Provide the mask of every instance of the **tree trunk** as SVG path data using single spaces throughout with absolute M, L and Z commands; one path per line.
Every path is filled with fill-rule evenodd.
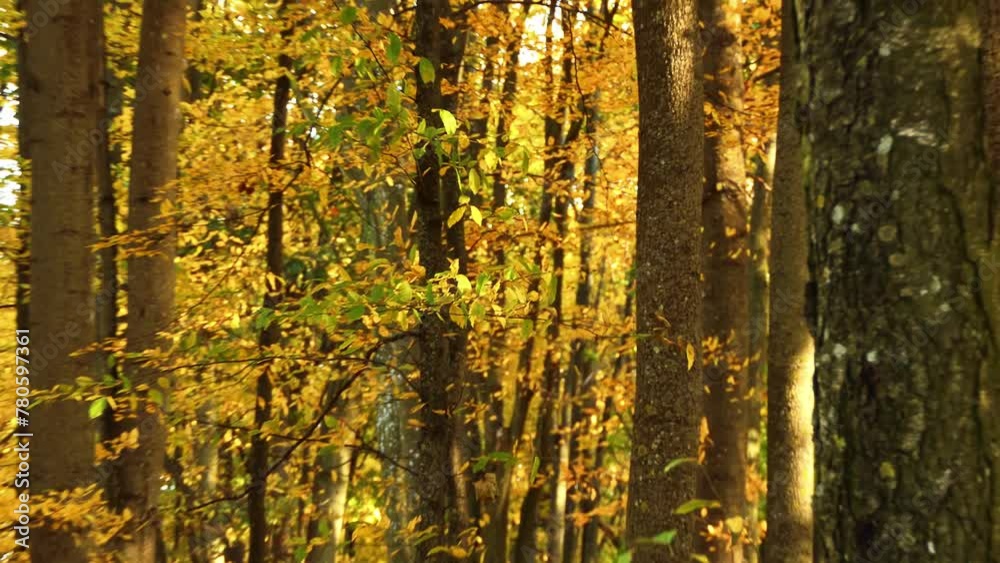
M 801 179 L 800 135 L 796 122 L 796 102 L 800 79 L 798 66 L 798 44 L 793 0 L 786 0 L 783 5 L 780 97 L 773 193 L 770 270 L 771 274 L 767 377 L 768 407 L 767 430 L 768 449 L 767 534 L 762 551 L 766 563 L 811 563 L 813 538 L 812 496 L 813 492 L 812 383 L 814 368 L 814 346 L 806 318 L 806 298 L 808 281 L 808 224 L 807 202 Z
M 637 287 L 637 366 L 633 448 L 629 480 L 627 535 L 634 549 L 634 563 L 689 562 L 696 534 L 695 522 L 688 516 L 676 516 L 673 510 L 696 495 L 697 472 L 693 464 L 683 464 L 666 473 L 665 469 L 672 460 L 697 457 L 702 400 L 699 260 L 703 161 L 703 112 L 695 2 L 684 0 L 636 0 L 632 11 L 635 25 L 640 119 L 636 265 Z M 672 529 L 678 533 L 671 547 L 636 543 Z
M 121 511 L 129 509 L 133 516 L 127 527 L 129 539 L 120 540 L 115 550 L 122 560 L 139 563 L 156 562 L 160 527 L 157 504 L 165 460 L 166 430 L 161 419 L 166 390 L 158 383 L 161 373 L 155 359 L 143 358 L 146 354 L 157 354 L 169 346 L 160 333 L 172 327 L 174 302 L 176 235 L 173 218 L 163 214 L 170 212 L 176 193 L 178 136 L 181 124 L 179 109 L 184 66 L 185 0 L 154 1 L 148 0 L 143 5 L 135 106 L 129 200 L 128 229 L 135 239 L 136 246 L 127 258 L 127 300 L 126 353 L 138 358 L 125 363 L 124 373 L 134 385 L 147 385 L 150 392 L 144 393 L 135 412 L 125 412 L 115 418 L 111 436 L 121 436 L 138 429 L 138 448 L 123 452 L 117 461 L 110 492 L 114 506 Z
M 55 15 L 46 1 L 25 1 L 28 41 L 21 46 L 26 49 L 20 93 L 25 108 L 21 116 L 29 130 L 21 137 L 23 154 L 32 160 L 31 181 L 32 209 L 31 221 L 30 298 L 32 305 L 27 335 L 17 343 L 28 346 L 31 353 L 18 354 L 28 361 L 30 388 L 41 391 L 59 384 L 72 386 L 77 377 L 93 373 L 93 355 L 71 355 L 94 342 L 95 331 L 92 288 L 93 258 L 89 245 L 94 242 L 93 187 L 94 152 L 90 137 L 97 124 L 97 21 L 100 15 L 98 2 L 79 0 L 60 4 Z M 30 427 L 16 429 L 34 436 L 14 438 L 29 443 L 31 451 L 30 496 L 53 495 L 92 484 L 96 480 L 92 429 L 85 405 L 76 400 L 45 400 L 30 410 Z M 74 541 L 75 521 L 59 528 L 36 518 L 29 541 L 32 561 L 83 563 L 88 561 L 88 545 Z
M 751 269 L 749 292 L 750 311 L 749 316 L 749 360 L 747 380 L 747 454 L 748 482 L 759 483 L 762 439 L 761 417 L 768 352 L 768 324 L 770 283 L 768 265 L 770 246 L 771 208 L 775 144 L 772 139 L 769 143 L 766 157 L 757 157 L 750 225 L 750 240 Z M 745 560 L 749 563 L 759 562 L 760 528 L 759 514 L 760 504 L 760 490 L 755 486 L 752 491 L 748 486 L 745 526 L 746 531 Z
M 96 148 L 97 209 L 100 238 L 108 240 L 118 234 L 117 223 L 117 208 L 113 170 L 116 155 L 112 148 L 110 136 L 112 119 L 120 114 L 121 108 L 115 106 L 121 99 L 113 72 L 107 69 L 106 39 L 103 17 L 98 20 L 99 59 L 100 101 L 97 118 L 99 137 Z M 115 375 L 117 371 L 112 364 L 112 354 L 103 349 L 113 339 L 118 336 L 118 246 L 113 244 L 99 250 L 100 280 L 100 291 L 96 299 L 96 314 L 97 340 L 102 344 L 102 351 L 97 355 L 96 373 Z
M 745 186 L 745 170 L 740 121 L 743 107 L 742 53 L 739 39 L 740 27 L 739 6 L 725 0 L 699 0 L 699 13 L 705 27 L 704 84 L 705 98 L 714 110 L 704 144 L 705 178 L 702 208 L 703 239 L 702 252 L 704 284 L 703 305 L 703 337 L 714 342 L 705 360 L 704 379 L 706 390 L 705 411 L 709 432 L 706 447 L 705 471 L 700 478 L 698 497 L 718 501 L 721 507 L 709 511 L 706 523 L 722 530 L 711 538 L 702 538 L 699 548 L 715 563 L 742 563 L 741 527 L 727 526 L 727 518 L 742 519 L 746 512 L 747 370 L 749 343 L 749 259 L 748 236 L 749 194 Z
M 803 71 L 802 175 L 811 222 L 810 273 L 817 292 L 808 310 L 816 338 L 816 491 L 814 511 L 817 523 L 814 562 L 881 561 L 912 563 L 939 561 L 996 561 L 1000 552 L 998 433 L 997 323 L 1000 257 L 995 185 L 985 147 L 983 33 L 987 13 L 982 3 L 921 1 L 909 3 L 835 1 L 798 12 Z
M 579 270 L 575 295 L 575 302 L 578 314 L 585 318 L 589 317 L 598 305 L 598 299 L 593 299 L 595 274 L 592 262 L 594 251 L 593 229 L 588 228 L 591 224 L 597 201 L 598 175 L 601 163 L 598 152 L 597 127 L 600 116 L 597 106 L 600 92 L 595 91 L 584 98 L 583 105 L 586 139 L 590 144 L 585 164 L 581 211 L 576 215 L 580 242 L 579 259 Z M 590 432 L 590 416 L 595 416 L 599 409 L 595 388 L 596 350 L 593 342 L 586 338 L 576 337 L 571 344 L 571 354 L 567 377 L 568 383 L 568 439 L 570 443 L 569 459 L 572 467 L 586 469 L 593 461 L 589 451 L 581 447 L 578 436 Z M 567 503 L 566 514 L 572 515 L 577 509 L 573 496 L 582 495 L 580 510 L 589 513 L 596 505 L 597 479 L 584 484 L 582 475 L 574 475 L 572 479 L 575 483 Z M 580 542 L 583 530 L 575 524 L 568 524 L 564 537 L 563 563 L 573 563 L 580 558 Z
M 268 558 L 267 484 L 270 468 L 268 439 L 259 432 L 253 436 L 247 467 L 251 482 L 248 498 L 248 517 L 250 525 L 249 550 L 249 563 L 264 563 Z M 284 211 L 283 186 L 271 185 L 268 193 L 266 267 L 268 275 L 267 292 L 264 297 L 263 307 L 275 311 L 283 301 L 284 259 Z M 274 168 L 279 168 L 285 160 L 286 129 L 291 88 L 291 80 L 289 74 L 292 64 L 291 58 L 283 54 L 278 57 L 281 73 L 275 85 L 269 154 L 269 165 Z M 271 417 L 271 403 L 273 399 L 272 363 L 267 363 L 258 377 L 256 386 L 255 427 L 259 430 Z M 276 320 L 271 320 L 261 332 L 258 341 L 262 352 L 278 344 L 281 339 L 281 328 Z M 279 11 L 283 11 L 287 3 L 283 2 Z M 287 37 L 291 32 L 282 32 Z
M 456 383 L 464 381 L 465 333 L 450 319 L 427 313 L 419 327 L 420 374 L 413 386 L 423 406 L 417 415 L 423 427 L 415 447 L 412 469 L 416 476 L 414 488 L 417 498 L 413 516 L 420 518 L 420 528 L 429 532 L 429 538 L 418 546 L 419 558 L 424 561 L 447 560 L 447 549 L 437 550 L 455 545 L 461 513 L 458 486 L 454 477 L 459 468 L 454 466 L 452 456 L 457 426 L 450 413 L 456 406 Z M 415 54 L 429 61 L 435 71 L 432 79 L 426 82 L 417 71 L 417 114 L 430 125 L 442 130 L 443 124 L 438 110 L 455 111 L 454 93 L 442 94 L 442 82 L 456 85 L 461 57 L 461 42 L 455 41 L 454 32 L 441 23 L 452 16 L 449 0 L 417 0 L 415 17 Z M 434 143 L 428 143 L 417 164 L 414 208 L 417 216 L 416 241 L 428 278 L 449 269 L 449 248 L 456 251 L 459 238 L 456 234 L 445 236 L 444 209 L 459 190 L 454 170 L 444 171 Z M 463 229 L 461 221 L 447 231 Z

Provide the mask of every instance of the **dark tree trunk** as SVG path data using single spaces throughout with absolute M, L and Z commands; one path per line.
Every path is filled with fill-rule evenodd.
M 464 484 L 456 482 L 457 468 L 453 459 L 460 426 L 451 414 L 457 406 L 457 393 L 464 379 L 466 338 L 463 330 L 450 319 L 428 313 L 421 324 L 418 337 L 420 374 L 413 387 L 423 405 L 418 414 L 422 427 L 416 443 L 411 469 L 415 475 L 414 489 L 417 499 L 413 515 L 420 518 L 420 527 L 431 534 L 418 548 L 420 560 L 433 561 L 448 559 L 447 551 L 434 549 L 456 545 L 458 529 L 465 516 L 465 508 L 460 503 L 465 494 Z M 453 207 L 459 191 L 454 169 L 442 175 L 441 157 L 433 142 L 428 142 L 417 163 L 414 209 L 417 217 L 416 243 L 428 277 L 449 270 L 449 258 L 458 259 L 465 254 L 462 222 L 446 229 L 445 210 Z M 442 21 L 454 17 L 448 0 L 417 0 L 415 16 L 415 54 L 429 61 L 434 70 L 433 80 L 425 81 L 417 71 L 417 108 L 419 116 L 432 126 L 442 130 L 443 124 L 438 110 L 455 111 L 456 101 L 453 93 L 442 94 L 442 82 L 456 85 L 462 56 L 462 44 Z
M 810 272 L 816 291 L 809 315 L 816 337 L 816 536 L 814 560 L 819 563 L 878 560 L 911 563 L 938 561 L 996 562 L 1000 554 L 998 444 L 1000 384 L 997 374 L 1000 254 L 995 184 L 986 151 L 984 35 L 988 13 L 983 3 L 951 1 L 902 3 L 837 1 L 821 4 L 812 0 L 798 14 L 805 89 L 801 93 L 803 180 L 811 222 Z
M 703 180 L 703 111 L 695 3 L 684 0 L 636 0 L 632 9 L 636 38 L 639 102 L 639 153 L 636 268 L 637 362 L 633 447 L 629 479 L 627 536 L 634 548 L 634 563 L 689 562 L 697 530 L 690 516 L 676 516 L 673 510 L 696 496 L 697 468 L 686 463 L 667 473 L 665 469 L 672 460 L 697 457 L 702 401 L 700 304 L 701 199 Z M 636 543 L 672 529 L 678 533 L 671 547 Z
M 267 438 L 257 431 L 252 438 L 247 468 L 251 481 L 248 499 L 248 517 L 250 525 L 249 544 L 249 563 L 263 563 L 268 560 L 267 487 L 270 466 L 269 453 L 270 448 Z M 271 185 L 268 193 L 266 266 L 268 283 L 262 307 L 275 311 L 283 302 L 284 259 L 284 202 L 282 185 Z M 285 159 L 286 132 L 291 88 L 289 73 L 292 67 L 292 59 L 283 53 L 279 58 L 279 65 L 282 71 L 275 85 L 269 154 L 269 165 L 274 168 L 281 168 Z M 258 377 L 256 386 L 255 427 L 259 430 L 271 417 L 271 405 L 273 398 L 272 364 L 267 363 Z M 272 320 L 262 330 L 258 339 L 260 348 L 265 351 L 281 341 L 281 328 L 276 320 Z M 291 33 L 290 29 L 282 34 L 287 37 Z M 287 3 L 281 5 L 282 12 Z

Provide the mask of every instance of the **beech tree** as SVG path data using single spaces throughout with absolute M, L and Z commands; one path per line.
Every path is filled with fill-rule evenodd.
M 636 315 L 638 332 L 634 421 L 634 453 L 630 467 L 627 535 L 635 549 L 633 562 L 689 561 L 697 532 L 690 517 L 674 515 L 674 509 L 695 497 L 697 473 L 694 465 L 686 462 L 666 472 L 672 461 L 696 458 L 702 399 L 700 352 L 701 332 L 700 236 L 703 162 L 703 122 L 696 5 L 686 0 L 637 0 L 633 7 L 639 92 L 639 150 L 636 240 Z M 672 547 L 642 542 L 672 530 L 677 533 Z
M 743 58 L 740 40 L 740 17 L 735 4 L 719 0 L 700 0 L 698 6 L 700 20 L 704 26 L 704 81 L 705 99 L 711 109 L 707 118 L 704 146 L 704 165 L 702 267 L 704 280 L 703 325 L 705 344 L 705 415 L 708 428 L 705 465 L 698 491 L 699 498 L 716 500 L 721 506 L 710 511 L 706 522 L 719 531 L 707 534 L 701 549 L 717 563 L 738 563 L 744 561 L 741 540 L 742 522 L 746 512 L 746 481 L 748 430 L 747 412 L 750 314 L 749 293 L 750 272 L 749 231 L 750 194 L 747 189 L 741 126 L 743 107 Z
M 30 313 L 29 338 L 17 343 L 28 348 L 24 353 L 33 392 L 50 391 L 57 385 L 73 385 L 76 378 L 93 374 L 92 355 L 83 352 L 95 341 L 92 280 L 94 261 L 89 246 L 95 241 L 94 200 L 94 151 L 91 134 L 97 126 L 98 40 L 99 3 L 95 0 L 77 0 L 59 3 L 55 14 L 49 1 L 33 0 L 24 4 L 28 27 L 21 44 L 24 63 L 21 81 L 22 152 L 31 162 Z M 95 496 L 94 447 L 86 405 L 57 393 L 56 398 L 30 409 L 30 428 L 18 428 L 16 432 L 30 431 L 30 496 L 35 507 L 45 498 L 57 499 L 59 495 Z M 44 519 L 34 514 L 29 546 L 32 561 L 87 562 L 91 547 L 85 540 L 79 544 L 74 536 L 89 533 L 85 523 L 61 521 L 52 500 Z
M 998 484 L 996 439 L 999 419 L 991 413 L 998 396 L 995 335 L 998 255 L 994 173 L 985 150 L 984 86 L 997 78 L 985 73 L 984 38 L 991 33 L 987 4 L 914 2 L 910 4 L 835 2 L 818 6 L 809 2 L 797 13 L 804 88 L 801 93 L 803 178 L 811 223 L 809 265 L 814 298 L 807 308 L 816 339 L 816 524 L 815 561 L 993 561 L 996 557 L 1000 527 L 995 493 Z
M 796 104 L 801 77 L 797 66 L 798 48 L 794 2 L 784 2 L 782 18 L 781 87 L 774 178 L 770 267 L 771 273 L 767 383 L 768 410 L 767 429 L 768 446 L 767 537 L 764 548 L 765 562 L 807 563 L 812 561 L 813 525 L 812 505 L 813 479 L 813 449 L 812 432 L 814 349 L 813 338 L 806 320 L 806 299 L 809 280 L 808 261 L 808 219 L 807 200 L 801 179 L 801 156 Z
M 120 538 L 113 549 L 126 560 L 141 563 L 154 562 L 162 558 L 158 504 L 166 451 L 166 431 L 162 411 L 166 406 L 168 389 L 163 382 L 164 372 L 153 358 L 171 345 L 162 334 L 171 328 L 175 317 L 174 304 L 176 234 L 173 211 L 176 190 L 178 137 L 181 125 L 179 109 L 184 68 L 184 41 L 187 0 L 144 1 L 137 72 L 129 194 L 128 230 L 141 242 L 127 252 L 127 304 L 126 351 L 133 356 L 125 365 L 123 373 L 139 396 L 137 402 L 122 396 L 121 405 L 136 404 L 134 408 L 116 412 L 111 431 L 112 439 L 124 439 L 131 431 L 138 431 L 137 447 L 124 449 L 116 461 L 109 494 L 117 510 L 130 512 L 128 540 Z

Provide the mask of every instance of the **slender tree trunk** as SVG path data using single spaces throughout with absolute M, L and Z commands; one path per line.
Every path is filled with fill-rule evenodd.
M 703 370 L 706 390 L 705 413 L 709 430 L 704 471 L 699 484 L 699 497 L 718 501 L 722 506 L 709 511 L 706 523 L 720 530 L 720 534 L 699 542 L 701 550 L 715 563 L 742 563 L 741 526 L 729 527 L 730 518 L 742 520 L 746 512 L 747 368 L 749 345 L 749 258 L 748 238 L 749 194 L 745 186 L 745 171 L 740 122 L 743 105 L 742 54 L 741 50 L 739 4 L 725 0 L 699 0 L 700 17 L 705 27 L 705 97 L 714 111 L 704 142 L 705 179 L 702 209 L 703 238 L 702 251 L 704 284 L 703 305 L 703 338 L 713 342 Z
M 120 113 L 120 108 L 115 107 L 116 100 L 121 99 L 114 83 L 114 75 L 107 68 L 106 40 L 103 17 L 98 19 L 99 49 L 100 104 L 97 117 L 97 126 L 99 133 L 96 149 L 97 207 L 100 238 L 107 240 L 118 234 L 117 223 L 117 209 L 113 170 L 114 158 L 110 136 L 112 119 Z M 117 305 L 118 289 L 118 245 L 108 245 L 99 251 L 100 290 L 96 300 L 97 341 L 105 344 L 118 336 L 118 309 Z M 111 364 L 112 355 L 103 350 L 97 355 L 97 373 L 116 375 L 116 371 Z
M 126 352 L 141 358 L 126 363 L 124 371 L 134 385 L 146 384 L 151 392 L 142 397 L 138 408 L 114 419 L 112 436 L 121 436 L 138 429 L 138 448 L 124 451 L 116 463 L 111 492 L 113 503 L 119 511 L 129 509 L 134 516 L 127 527 L 129 539 L 120 540 L 115 549 L 121 560 L 138 563 L 157 561 L 160 526 L 157 506 L 166 453 L 166 431 L 162 418 L 166 390 L 159 383 L 161 373 L 154 359 L 141 357 L 166 349 L 168 344 L 160 334 L 169 329 L 173 319 L 175 274 L 176 234 L 173 218 L 163 214 L 172 207 L 176 192 L 178 136 L 181 124 L 179 109 L 184 66 L 185 0 L 152 1 L 148 0 L 143 5 L 135 106 L 129 200 L 128 230 L 140 241 L 141 250 L 129 254 L 127 273 L 128 293 L 126 337 Z
M 321 539 L 323 544 L 311 548 L 306 559 L 306 563 L 336 563 L 344 541 L 344 516 L 350 483 L 352 455 L 350 448 L 331 446 L 322 448 L 317 456 L 315 476 L 313 482 L 313 496 L 319 516 L 310 521 L 308 527 L 308 539 Z
M 248 515 L 250 526 L 249 549 L 249 563 L 264 563 L 268 560 L 267 483 L 270 467 L 269 444 L 266 437 L 257 432 L 253 437 L 247 467 L 251 482 L 248 498 Z M 283 185 L 271 185 L 268 196 L 266 265 L 268 282 L 263 307 L 275 311 L 283 301 L 284 259 L 284 210 Z M 286 130 L 291 89 L 290 70 L 293 62 L 289 56 L 282 54 L 279 58 L 279 66 L 282 71 L 276 82 L 272 115 L 269 163 L 272 168 L 280 168 L 285 159 Z M 272 364 L 268 363 L 258 377 L 256 386 L 255 427 L 259 430 L 271 417 L 271 404 L 273 399 Z M 265 351 L 281 341 L 281 330 L 277 320 L 272 320 L 261 332 L 258 339 L 260 348 Z M 279 10 L 283 12 L 288 3 L 283 3 Z
M 629 479 L 627 535 L 634 549 L 634 563 L 689 562 L 696 534 L 695 522 L 688 516 L 676 516 L 673 510 L 696 496 L 696 467 L 686 463 L 666 473 L 665 469 L 672 460 L 697 457 L 702 400 L 700 307 L 701 189 L 703 178 L 703 111 L 695 3 L 684 0 L 636 0 L 633 11 L 636 38 L 639 102 L 639 172 L 638 183 L 636 272 L 637 280 L 637 365 L 633 447 Z M 678 534 L 670 547 L 637 543 L 671 529 Z
M 811 223 L 809 265 L 815 292 L 807 311 L 816 336 L 816 431 L 815 563 L 877 560 L 916 563 L 936 561 L 996 561 L 1000 555 L 998 444 L 1000 384 L 997 373 L 1000 256 L 996 194 L 985 146 L 983 31 L 988 14 L 983 3 L 949 1 L 908 3 L 835 1 L 818 8 L 810 2 L 798 13 L 802 79 L 798 107 L 802 107 L 802 176 Z
M 775 145 L 772 138 L 766 158 L 757 158 L 750 226 L 750 241 L 751 267 L 749 297 L 750 309 L 747 417 L 748 421 L 747 458 L 748 473 L 754 477 L 747 479 L 759 484 L 762 438 L 762 396 L 767 378 L 769 298 L 770 285 L 768 265 L 770 246 L 771 212 L 771 187 L 773 180 Z M 759 562 L 760 524 L 758 514 L 760 506 L 760 496 L 756 486 L 752 491 L 748 488 L 745 522 L 747 541 L 745 548 L 745 558 L 748 563 Z
M 576 309 L 581 316 L 586 315 L 588 310 L 595 309 L 598 303 L 592 297 L 594 290 L 594 271 L 592 262 L 594 251 L 593 230 L 589 229 L 596 206 L 597 196 L 597 175 L 600 169 L 600 160 L 597 144 L 598 102 L 599 94 L 595 91 L 584 98 L 583 106 L 586 138 L 590 145 L 585 165 L 585 173 L 583 185 L 583 205 L 577 219 L 580 240 L 579 267 L 575 297 Z M 567 402 L 570 409 L 568 424 L 570 445 L 569 459 L 572 466 L 584 470 L 592 463 L 589 452 L 582 448 L 578 436 L 589 431 L 590 426 L 587 420 L 598 411 L 597 397 L 594 389 L 595 383 L 596 352 L 592 341 L 585 338 L 575 338 L 571 345 L 571 358 L 567 378 L 570 382 Z M 576 511 L 576 504 L 572 497 L 576 495 L 584 495 L 579 507 L 586 513 L 595 507 L 596 497 L 588 496 L 595 494 L 594 483 L 582 484 L 582 475 L 573 475 L 573 481 L 577 484 L 570 493 L 571 499 L 567 502 L 566 514 L 571 515 Z M 567 524 L 563 544 L 563 563 L 573 563 L 579 559 L 582 528 Z
M 420 518 L 420 529 L 430 532 L 429 538 L 418 546 L 420 560 L 435 561 L 446 559 L 446 550 L 434 550 L 455 545 L 461 514 L 459 485 L 454 478 L 458 470 L 452 457 L 457 425 L 450 414 L 456 405 L 456 383 L 464 380 L 465 340 L 463 331 L 451 320 L 428 313 L 419 328 L 420 374 L 413 387 L 423 405 L 418 414 L 422 427 L 415 449 L 412 469 L 416 477 L 414 487 L 417 498 L 414 515 Z M 455 111 L 454 93 L 442 94 L 442 82 L 456 85 L 461 57 L 461 44 L 442 22 L 452 17 L 449 0 L 419 0 L 416 5 L 415 24 L 415 54 L 429 61 L 435 70 L 433 80 L 424 81 L 418 72 L 416 101 L 419 116 L 433 127 L 444 128 L 438 110 Z M 432 145 L 427 145 L 417 163 L 416 190 L 414 206 L 417 218 L 416 241 L 422 263 L 429 277 L 448 270 L 449 249 L 457 250 L 459 237 L 455 234 L 445 236 L 444 210 L 458 189 L 454 170 L 444 171 L 438 154 Z M 447 231 L 463 229 L 461 221 Z
M 26 337 L 17 344 L 27 344 L 33 354 L 19 354 L 28 360 L 30 387 L 37 392 L 58 385 L 73 385 L 76 377 L 94 372 L 91 354 L 72 355 L 94 342 L 92 275 L 94 271 L 90 244 L 94 242 L 93 189 L 93 148 L 89 137 L 97 124 L 97 21 L 100 15 L 98 2 L 79 0 L 59 4 L 59 12 L 53 15 L 44 0 L 25 1 L 29 40 L 20 44 L 26 49 L 20 93 L 24 109 L 21 116 L 28 130 L 21 137 L 21 151 L 32 161 L 31 180 L 32 197 L 30 282 L 31 316 Z M 20 442 L 31 442 L 31 497 L 58 494 L 91 484 L 96 480 L 92 432 L 85 405 L 75 400 L 45 400 L 30 410 L 30 427 L 17 430 L 34 434 L 27 439 L 16 437 Z M 59 528 L 36 518 L 30 534 L 30 552 L 33 562 L 85 563 L 88 559 L 88 545 L 74 540 L 74 522 Z
M 781 59 L 781 76 L 776 160 L 774 174 L 772 236 L 770 266 L 771 274 L 767 381 L 768 399 L 767 437 L 768 445 L 767 539 L 762 549 L 765 563 L 811 563 L 813 559 L 813 529 L 812 496 L 814 487 L 812 422 L 813 402 L 814 343 L 806 318 L 806 294 L 809 281 L 808 262 L 808 227 L 807 201 L 801 179 L 800 133 L 796 121 L 796 106 L 799 84 L 797 25 L 793 0 L 786 0 L 783 5 Z

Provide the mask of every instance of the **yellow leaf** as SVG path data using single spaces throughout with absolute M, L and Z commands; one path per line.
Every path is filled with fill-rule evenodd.
M 740 516 L 733 516 L 725 520 L 727 526 L 733 534 L 739 534 L 743 531 L 744 523 L 743 518 Z
M 478 225 L 481 226 L 482 224 L 482 215 L 480 210 L 477 207 L 469 205 L 470 218 Z
M 464 206 L 457 209 L 451 213 L 447 221 L 448 228 L 450 228 L 463 219 L 464 215 L 466 211 L 466 207 Z
M 481 168 L 484 172 L 489 173 L 493 171 L 496 167 L 498 163 L 498 158 L 496 154 L 492 151 L 488 151 L 483 155 L 481 164 Z
M 693 368 L 696 356 L 694 346 L 690 343 L 688 343 L 686 349 L 687 365 L 689 372 Z

